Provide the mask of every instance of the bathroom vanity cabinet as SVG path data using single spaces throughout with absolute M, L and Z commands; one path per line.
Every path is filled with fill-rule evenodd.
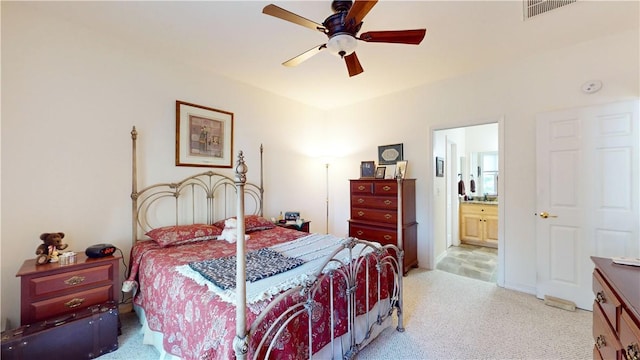
M 459 209 L 459 234 L 461 242 L 469 244 L 497 248 L 498 246 L 498 205 L 495 203 L 471 202 L 461 202 Z

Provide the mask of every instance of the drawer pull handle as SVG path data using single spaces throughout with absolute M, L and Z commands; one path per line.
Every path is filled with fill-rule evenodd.
M 386 214 L 385 213 L 384 218 L 388 220 L 393 217 L 391 216 L 393 215 L 387 214 Z
M 363 231 L 359 230 L 355 233 L 359 236 L 361 236 L 363 233 Z
M 65 283 L 66 284 L 71 286 L 81 284 L 83 281 L 84 283 L 85 277 L 83 276 L 74 276 L 64 281 Z
M 365 186 L 361 185 L 359 185 L 358 188 L 358 190 L 362 191 L 365 190 Z
M 390 200 L 385 200 L 384 203 L 386 205 L 391 205 L 392 203 L 392 201 Z
M 627 360 L 640 360 L 640 348 L 637 342 L 636 344 L 631 344 L 627 346 L 627 347 L 623 352 L 624 358 Z
M 360 204 L 364 203 L 364 199 L 360 198 L 356 201 Z
M 599 335 L 596 340 L 596 346 L 599 348 L 605 347 L 606 346 L 606 342 L 604 336 L 605 335 Z
M 359 214 L 357 215 L 361 217 L 364 216 L 365 213 L 362 211 L 360 211 L 356 214 Z
M 391 240 L 392 238 L 392 236 L 390 235 L 384 235 L 384 239 L 387 240 Z
M 84 298 L 73 298 L 73 299 L 65 303 L 64 305 L 69 308 L 75 308 L 81 305 L 85 300 Z
M 391 187 L 387 185 L 388 186 L 384 186 L 382 189 L 385 191 L 390 191 L 391 189 Z
M 596 295 L 596 297 L 595 301 L 598 303 L 606 303 L 606 299 L 603 291 L 599 291 Z

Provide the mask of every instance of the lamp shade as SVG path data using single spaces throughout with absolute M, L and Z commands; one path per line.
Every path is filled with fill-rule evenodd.
M 345 33 L 339 33 L 332 36 L 328 41 L 327 45 L 327 49 L 333 54 L 342 57 L 349 55 L 354 52 L 357 45 L 357 39 L 353 36 L 349 34 Z

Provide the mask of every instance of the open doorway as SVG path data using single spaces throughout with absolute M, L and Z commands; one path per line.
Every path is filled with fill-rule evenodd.
M 500 284 L 504 278 L 504 273 L 499 271 L 502 267 L 499 234 L 499 206 L 501 198 L 498 185 L 500 181 L 500 139 L 499 122 L 438 130 L 433 133 L 433 152 L 436 163 L 444 161 L 444 170 L 435 176 L 433 193 L 435 268 L 468 277 Z

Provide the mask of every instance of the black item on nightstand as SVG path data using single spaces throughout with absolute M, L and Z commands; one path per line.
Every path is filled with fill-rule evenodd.
M 101 243 L 103 244 L 97 244 L 90 246 L 85 250 L 85 254 L 90 258 L 99 258 L 109 256 L 114 254 L 116 250 L 115 246 L 111 244 Z
M 295 223 L 278 223 L 275 225 L 282 227 L 296 230 L 309 233 L 310 229 L 309 225 L 310 221 L 303 221 L 301 225 L 299 226 Z
M 71 314 L 67 314 L 2 332 L 1 356 L 2 360 L 38 359 L 56 358 L 61 359 L 92 359 L 118 349 L 118 331 L 119 317 L 117 305 L 113 300 L 105 303 L 94 305 Z

